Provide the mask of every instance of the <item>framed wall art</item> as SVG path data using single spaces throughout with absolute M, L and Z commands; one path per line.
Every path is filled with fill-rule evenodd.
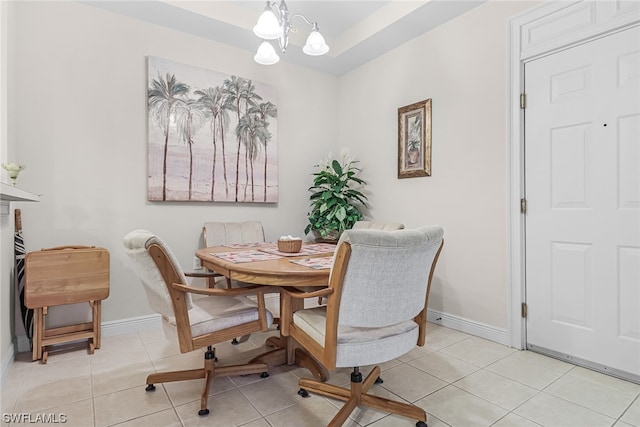
M 431 119 L 432 103 L 431 99 L 422 101 L 405 106 L 398 109 L 398 178 L 406 178 L 431 176 Z
M 185 201 L 274 203 L 278 202 L 277 95 L 274 86 L 246 78 L 213 71 L 150 56 L 148 60 L 148 201 Z

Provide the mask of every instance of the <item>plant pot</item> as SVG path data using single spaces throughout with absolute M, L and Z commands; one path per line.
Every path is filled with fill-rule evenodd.
M 408 153 L 408 164 L 410 165 L 414 165 L 418 163 L 420 150 L 416 149 L 410 149 Z
M 316 242 L 336 242 L 340 239 L 341 232 L 334 230 L 327 231 L 324 235 L 323 237 L 322 233 L 318 230 L 313 230 L 313 232 Z

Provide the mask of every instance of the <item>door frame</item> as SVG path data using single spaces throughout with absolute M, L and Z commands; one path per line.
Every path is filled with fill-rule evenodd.
M 526 302 L 525 239 L 525 216 L 521 212 L 521 199 L 525 197 L 524 120 L 524 111 L 521 107 L 520 94 L 524 92 L 525 77 L 524 72 L 525 63 L 535 59 L 640 24 L 640 10 L 622 11 L 618 13 L 607 13 L 597 6 L 603 6 L 606 0 L 554 0 L 509 19 L 509 40 L 507 56 L 508 71 L 507 106 L 507 163 L 508 183 L 507 200 L 508 222 L 508 257 L 507 274 L 509 309 L 507 314 L 509 327 L 509 340 L 512 347 L 519 349 L 526 349 L 526 320 L 521 316 L 522 304 Z

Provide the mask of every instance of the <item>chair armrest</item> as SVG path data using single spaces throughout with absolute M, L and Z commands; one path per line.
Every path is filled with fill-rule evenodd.
M 185 273 L 186 278 L 187 277 L 205 278 L 214 277 L 221 277 L 222 275 L 218 273 L 214 272 L 202 272 L 198 273 L 194 272 Z
M 239 288 L 230 288 L 226 289 L 214 288 L 203 288 L 188 286 L 177 283 L 172 283 L 172 288 L 185 292 L 204 295 L 215 296 L 231 296 L 255 294 L 267 292 L 274 288 L 271 286 L 262 286 L 258 285 Z
M 333 293 L 334 290 L 331 288 L 324 288 L 310 292 L 306 292 L 297 288 L 293 287 L 282 287 L 281 290 L 285 293 L 292 298 L 302 299 L 327 296 Z

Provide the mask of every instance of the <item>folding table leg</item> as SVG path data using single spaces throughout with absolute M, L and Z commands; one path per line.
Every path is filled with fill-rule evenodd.
M 93 317 L 94 321 L 94 337 L 95 335 L 94 344 L 96 349 L 99 349 L 101 345 L 101 300 L 96 300 L 98 301 L 94 301 L 94 313 Z
M 43 356 L 43 340 L 45 333 L 45 324 L 44 317 L 47 312 L 47 307 L 40 307 L 34 309 L 33 333 L 32 344 L 32 360 L 42 360 Z
M 32 349 L 32 360 L 34 361 L 40 359 L 41 344 L 41 340 L 42 314 L 42 308 L 35 308 L 34 311 L 33 326 Z

